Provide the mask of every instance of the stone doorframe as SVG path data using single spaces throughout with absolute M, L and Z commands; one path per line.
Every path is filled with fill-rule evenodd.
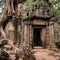
M 46 37 L 45 33 L 46 29 L 45 26 L 37 25 L 32 25 L 32 29 L 31 33 L 32 37 L 31 35 L 32 38 L 30 44 L 32 48 L 34 47 L 33 42 L 34 44 L 33 39 L 34 41 L 33 30 L 35 28 L 41 28 L 42 29 L 41 36 L 41 40 L 43 41 L 42 46 L 44 47 L 45 35 Z M 42 37 L 43 35 L 43 39 Z

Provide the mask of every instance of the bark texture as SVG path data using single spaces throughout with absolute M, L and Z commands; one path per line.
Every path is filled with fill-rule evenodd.
M 6 0 L 6 4 L 5 8 L 2 13 L 1 15 L 0 22 L 0 31 L 1 35 L 5 38 L 7 38 L 6 34 L 3 28 L 3 23 L 8 19 L 10 19 L 8 18 L 13 16 L 15 11 L 14 10 L 14 5 L 13 4 L 14 0 Z M 4 26 L 4 28 L 5 28 L 5 27 Z

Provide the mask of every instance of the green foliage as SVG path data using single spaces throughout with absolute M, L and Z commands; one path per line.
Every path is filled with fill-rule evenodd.
M 34 0 L 36 1 L 32 0 L 27 0 L 23 5 L 22 10 L 21 8 L 22 14 L 22 18 L 25 19 L 32 16 L 33 15 L 33 11 L 31 10 L 34 10 L 35 12 L 36 7 L 34 6 L 40 6 L 38 5 L 44 6 L 44 8 L 47 12 L 49 9 L 48 15 L 51 16 L 54 14 L 57 16 L 59 16 L 60 14 L 60 6 L 59 2 L 60 0 L 51 0 L 48 2 L 52 3 L 51 7 L 49 7 L 47 2 L 44 0 Z
M 22 18 L 25 19 L 32 16 L 33 15 L 33 11 L 37 10 L 36 9 L 36 5 L 38 9 L 39 6 L 43 6 L 46 11 L 48 11 L 49 10 L 50 12 L 50 7 L 48 7 L 48 3 L 46 1 L 42 0 L 34 0 L 36 1 L 32 0 L 27 0 L 23 5 L 22 9 L 21 10 L 22 14 Z M 51 15 L 51 14 L 52 13 L 48 14 Z
M 33 15 L 33 9 L 35 11 L 36 8 L 35 6 L 37 6 L 38 7 L 39 5 L 44 5 L 44 6 L 48 4 L 46 4 L 44 5 L 44 2 L 43 2 L 44 0 L 36 0 L 34 1 L 34 0 L 28 0 L 23 4 L 23 6 L 21 10 L 22 11 L 22 17 L 23 17 L 23 19 L 25 19 L 32 16 Z
M 50 3 L 52 3 L 54 10 L 55 14 L 57 17 L 60 16 L 60 0 L 50 0 Z
M 0 14 L 5 7 L 6 0 L 0 0 Z
M 21 12 L 22 10 L 22 17 L 25 18 L 26 18 L 32 14 L 33 4 L 33 0 L 27 0 L 27 2 L 25 2 L 23 6 Z
M 58 2 L 58 0 L 50 0 L 50 3 L 54 3 Z

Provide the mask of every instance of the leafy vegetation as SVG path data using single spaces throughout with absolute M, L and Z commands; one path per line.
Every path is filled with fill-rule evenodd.
M 6 0 L 0 0 L 0 13 L 2 13 L 2 11 L 5 7 Z
M 27 17 L 32 15 L 33 11 L 31 10 L 35 10 L 36 6 L 35 8 L 35 5 L 40 6 L 38 5 L 42 5 L 44 0 L 27 0 L 26 3 L 25 1 L 21 10 L 22 12 L 22 16 L 23 18 L 27 18 Z M 49 0 L 50 3 L 52 3 L 53 9 L 54 13 L 55 11 L 56 16 L 60 17 L 60 0 Z M 6 0 L 0 0 L 0 14 L 5 7 L 5 4 Z M 44 4 L 47 5 L 47 4 L 48 3 Z M 52 7 L 51 6 L 51 8 L 52 8 Z
M 51 4 L 52 3 L 55 13 L 57 17 L 60 17 L 60 0 L 50 0 Z
M 37 9 L 36 8 L 35 6 L 39 7 L 37 6 L 41 5 L 44 6 L 45 9 L 48 10 L 46 9 L 50 10 L 49 15 L 54 15 L 52 14 L 54 13 L 57 17 L 58 16 L 60 15 L 60 2 L 59 4 L 60 0 L 50 0 L 48 1 L 52 4 L 50 8 L 48 8 L 48 4 L 43 0 L 27 0 L 23 5 L 22 10 L 21 8 L 22 14 L 23 19 L 30 17 L 32 14 L 33 16 L 33 10 Z M 51 12 L 53 11 L 53 13 Z
M 32 14 L 33 4 L 33 0 L 27 0 L 27 2 L 25 2 L 23 6 L 21 12 L 22 10 L 22 17 L 25 18 L 26 18 Z

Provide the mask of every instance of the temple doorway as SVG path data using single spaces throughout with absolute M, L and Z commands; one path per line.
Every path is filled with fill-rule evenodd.
M 33 45 L 36 46 L 42 46 L 41 34 L 42 28 L 34 28 L 33 31 Z

